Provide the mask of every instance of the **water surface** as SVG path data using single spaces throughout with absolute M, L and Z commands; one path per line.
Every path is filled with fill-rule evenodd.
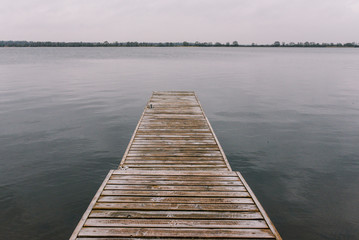
M 192 90 L 196 92 L 234 170 L 241 171 L 284 239 L 359 239 L 359 94 L 359 49 L 236 48 L 1 48 L 0 53 L 0 191 L 0 227 L 1 239 L 68 239 L 109 169 L 117 168 L 145 105 L 153 90 Z

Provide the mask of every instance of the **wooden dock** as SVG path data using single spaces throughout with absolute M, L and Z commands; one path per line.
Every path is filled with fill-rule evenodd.
M 154 92 L 143 113 L 128 146 L 118 169 L 110 171 L 80 221 L 70 239 L 85 240 L 144 239 L 282 239 L 257 199 L 240 173 L 232 171 L 227 159 L 199 102 L 194 92 L 177 92 Z

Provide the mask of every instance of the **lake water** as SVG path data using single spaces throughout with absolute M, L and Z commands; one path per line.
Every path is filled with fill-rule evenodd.
M 117 167 L 148 99 L 154 90 L 192 90 L 196 92 L 234 170 L 241 171 L 284 239 L 359 239 L 359 49 L 236 48 L 1 48 L 0 55 L 0 239 L 68 239 L 108 171 Z

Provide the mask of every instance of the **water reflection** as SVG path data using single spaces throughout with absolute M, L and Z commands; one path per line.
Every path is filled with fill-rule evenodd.
M 147 100 L 153 90 L 195 90 L 234 170 L 241 171 L 275 224 L 284 239 L 356 239 L 359 234 L 359 211 L 356 206 L 359 199 L 359 86 L 357 77 L 359 73 L 359 52 L 355 49 L 322 49 L 166 48 L 13 48 L 0 50 L 0 202 L 2 206 L 0 217 L 0 232 L 9 239 L 67 239 L 70 235 L 108 171 L 118 165 Z

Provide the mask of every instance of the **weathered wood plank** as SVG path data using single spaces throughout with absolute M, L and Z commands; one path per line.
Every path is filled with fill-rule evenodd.
M 166 186 L 160 185 L 126 185 L 120 184 L 122 185 L 107 185 L 104 190 L 149 190 L 164 191 L 162 190 L 171 191 L 234 191 L 238 192 L 240 191 L 242 192 L 247 190 L 242 186 L 235 187 L 229 186 L 205 186 L 207 185 L 201 186 L 188 186 L 168 185 L 164 185 Z
M 128 175 L 156 175 L 177 176 L 236 176 L 238 175 L 234 172 L 211 171 L 180 171 L 182 172 L 174 171 L 147 171 L 127 170 L 114 170 L 113 173 L 115 175 L 119 174 Z
M 177 160 L 128 160 L 126 161 L 129 166 L 134 164 L 143 165 L 143 166 L 147 165 L 158 164 L 156 165 L 163 164 L 174 164 L 178 163 L 179 160 L 175 161 Z M 197 165 L 204 165 L 202 164 L 210 165 L 214 165 L 220 167 L 227 166 L 225 165 L 224 165 L 222 161 L 186 161 L 186 164 Z M 196 166 L 199 167 L 201 166 Z M 180 161 L 182 161 L 181 159 Z
M 97 202 L 93 208 L 94 209 L 100 209 L 105 210 L 103 209 L 114 210 L 167 210 L 198 211 L 221 211 L 244 212 L 253 211 L 257 212 L 258 208 L 253 204 L 241 203 L 243 204 L 232 203 L 228 203 L 224 204 L 220 203 L 214 204 L 203 203 L 199 204 L 183 203 L 160 203 L 156 202 L 148 203 L 124 203 L 120 202 L 110 203 Z
M 215 144 L 215 141 L 214 141 L 210 139 L 200 139 L 192 140 L 188 139 L 176 140 L 169 139 L 161 140 L 152 140 L 154 139 L 149 140 L 135 139 L 134 142 L 136 144 L 143 144 L 141 145 L 150 144 L 165 144 L 170 145 L 187 144 L 200 145 Z
M 150 202 L 173 203 L 206 203 L 215 204 L 238 203 L 242 204 L 245 203 L 252 204 L 254 203 L 252 199 L 250 198 L 233 198 L 199 197 L 157 197 L 149 196 L 151 197 L 133 196 L 101 196 L 98 200 L 98 202 L 113 202 L 111 203 L 120 202 Z
M 177 132 L 164 133 L 152 131 L 151 132 L 141 133 L 137 132 L 137 137 L 175 137 L 190 137 L 194 136 L 199 137 L 211 137 L 212 135 L 211 133 L 207 132 L 201 133 L 200 131 L 199 133 L 183 132 L 185 133 Z
M 211 168 L 213 169 L 224 168 L 227 166 L 223 165 L 198 165 L 200 164 L 194 165 L 184 165 L 183 163 L 179 164 L 167 164 L 161 163 L 163 164 L 149 164 L 145 165 L 131 164 L 126 164 L 126 167 L 133 169 L 144 168 L 146 168 L 150 167 L 154 169 L 166 168 L 168 170 L 173 170 L 173 168 L 179 169 L 178 168 L 184 169 L 188 169 L 191 170 L 199 168 L 203 169 L 207 169 Z
M 136 139 L 137 140 L 211 140 L 212 138 L 213 137 L 199 136 L 176 136 L 168 137 L 150 136 L 145 137 L 141 136 L 137 136 Z
M 159 185 L 181 185 L 185 186 L 189 185 L 196 186 L 206 185 L 211 186 L 239 186 L 243 185 L 241 182 L 237 181 L 186 181 L 169 181 L 149 180 L 140 180 L 134 179 L 136 180 L 109 180 L 108 183 L 111 184 L 127 184 L 125 185 L 131 184 L 136 185 L 140 184 L 147 185 L 154 185 L 152 184 Z
M 178 91 L 174 92 L 154 92 L 147 104 L 123 157 L 119 169 L 111 172 L 96 195 L 72 236 L 71 239 L 87 240 L 146 239 L 244 239 L 281 239 L 268 217 L 241 175 L 233 172 L 214 132 L 194 92 Z
M 213 147 L 214 149 L 215 147 L 217 151 L 217 145 L 213 144 L 200 144 L 202 145 L 194 144 L 139 144 L 133 143 L 132 146 L 134 149 L 139 147 L 144 148 L 159 148 L 157 147 L 166 148 L 195 148 L 199 150 L 201 150 L 205 148 L 212 148 L 210 149 L 211 151 Z
M 178 118 L 195 119 L 203 119 L 201 114 L 147 114 L 146 117 L 151 118 Z
M 110 195 L 115 196 L 165 196 L 163 197 L 170 196 L 187 196 L 212 197 L 249 197 L 249 194 L 246 192 L 237 192 L 225 191 L 227 192 L 211 191 L 155 191 L 127 190 L 103 190 L 102 195 L 106 196 Z
M 161 175 L 124 175 L 118 174 L 116 175 L 112 175 L 110 179 L 112 180 L 115 179 L 119 179 L 126 180 L 124 179 L 135 180 L 146 180 L 165 181 L 202 181 L 219 182 L 224 181 L 237 182 L 241 182 L 237 177 L 229 176 L 181 176 Z
M 154 145 L 147 146 L 149 145 L 143 145 L 141 146 L 137 145 L 133 145 L 131 153 L 148 153 L 153 151 L 153 152 L 157 153 L 166 152 L 189 153 L 213 153 L 220 154 L 220 152 L 218 149 L 214 148 L 201 146 L 197 148 L 195 147 L 180 147 L 164 145 L 161 147 L 151 147 L 153 148 L 149 147 Z M 223 156 L 219 155 L 222 160 Z
M 124 227 L 159 228 L 223 228 L 231 228 L 238 229 L 245 228 L 249 229 L 258 228 L 267 228 L 266 222 L 262 220 L 187 220 L 175 219 L 171 220 L 155 219 L 88 219 L 83 226 L 90 227 L 117 227 L 119 226 Z
M 101 228 L 87 227 L 80 230 L 79 236 L 112 236 L 131 237 L 135 236 L 140 237 L 183 237 L 206 238 L 210 237 L 233 238 L 275 238 L 269 229 L 220 229 L 220 231 L 217 229 L 192 229 L 170 228 Z
M 190 157 L 176 156 L 178 157 L 170 156 L 159 156 L 155 157 L 143 156 L 141 157 L 127 157 L 128 160 L 177 160 L 181 161 L 185 160 L 187 161 L 191 160 L 206 161 L 222 161 L 223 163 L 223 159 L 220 157 L 213 156 L 201 157 Z
M 136 170 L 154 171 L 158 170 L 165 171 L 169 170 L 169 168 L 167 167 L 154 167 L 145 166 L 141 167 L 136 167 Z M 203 170 L 207 170 L 210 171 L 214 170 L 223 171 L 228 171 L 228 168 L 226 167 L 219 167 L 215 168 L 210 167 L 206 168 L 203 168 Z M 193 168 L 187 167 L 172 167 L 171 170 L 182 171 L 189 171 L 193 170 Z M 123 169 L 127 169 L 125 166 Z
M 157 239 L 166 240 L 176 240 L 191 239 L 195 239 L 190 237 L 189 238 L 177 237 L 169 237 L 171 238 L 163 237 L 159 238 L 155 237 L 132 237 L 129 239 L 134 240 L 159 240 Z M 121 240 L 128 239 L 130 238 L 124 237 L 83 237 L 78 237 L 80 238 L 76 238 L 76 240 Z M 261 240 L 264 238 L 235 238 L 233 239 L 250 240 Z M 215 240 L 222 239 L 224 238 L 209 238 L 206 237 L 201 239 L 211 240 Z M 269 239 L 271 239 L 270 237 Z
M 207 152 L 181 152 L 169 151 L 159 152 L 155 152 L 137 151 L 131 151 L 128 155 L 128 156 L 137 157 L 149 156 L 150 157 L 160 157 L 177 156 L 186 157 L 190 156 L 194 157 L 213 156 L 219 156 L 220 158 L 221 154 L 220 153 L 215 151 Z
M 142 211 L 120 210 L 93 210 L 90 215 L 90 217 L 103 218 L 121 218 L 136 219 L 140 218 L 141 219 L 145 218 L 156 219 L 209 219 L 263 219 L 263 218 L 260 212 L 243 212 L 221 211 L 171 211 L 173 210 L 165 211 L 161 211 L 150 210 Z

